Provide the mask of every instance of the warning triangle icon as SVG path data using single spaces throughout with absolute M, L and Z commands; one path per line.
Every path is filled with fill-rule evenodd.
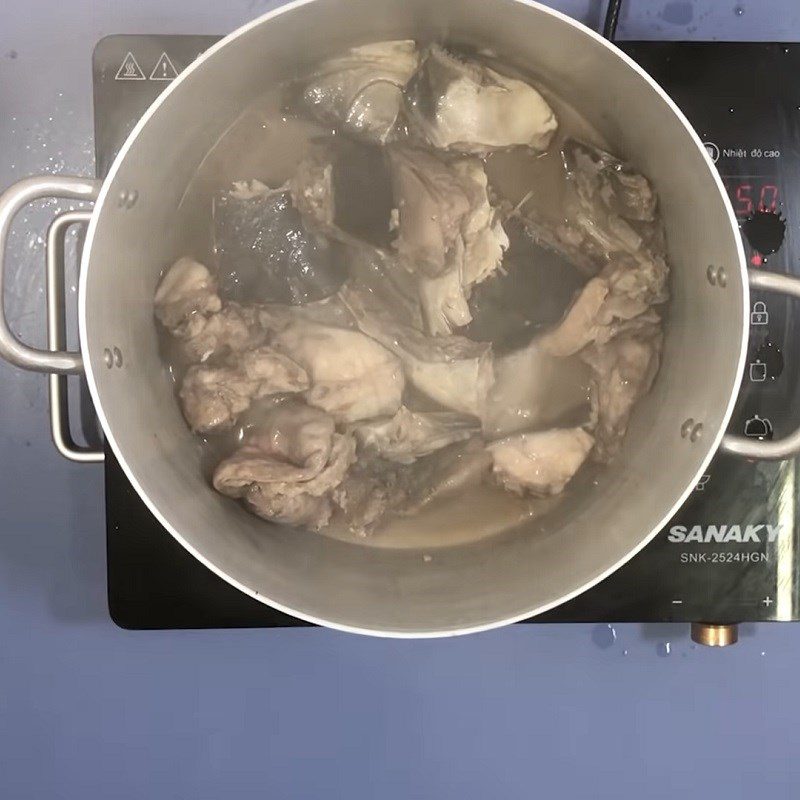
M 161 81 L 170 81 L 177 78 L 177 71 L 166 52 L 162 52 L 150 75 L 150 80 Z
M 144 74 L 132 53 L 128 51 L 116 74 L 115 79 L 119 81 L 127 80 L 142 81 L 147 79 Z

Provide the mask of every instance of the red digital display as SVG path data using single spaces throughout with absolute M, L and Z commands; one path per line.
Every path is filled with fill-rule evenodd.
M 781 201 L 778 185 L 756 178 L 747 179 L 727 179 L 725 183 L 735 212 L 738 218 L 748 218 L 755 212 L 760 210 L 773 212 L 778 210 Z

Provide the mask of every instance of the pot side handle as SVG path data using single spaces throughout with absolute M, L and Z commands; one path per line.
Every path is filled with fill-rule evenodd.
M 800 426 L 786 437 L 776 440 L 760 440 L 726 433 L 721 443 L 720 452 L 730 455 L 762 460 L 784 460 L 800 454 Z M 787 275 L 751 269 L 748 274 L 751 289 L 782 294 L 800 300 L 800 278 Z
M 83 362 L 80 352 L 42 350 L 28 346 L 19 340 L 10 329 L 5 315 L 4 298 L 4 287 L 6 271 L 6 250 L 12 222 L 17 213 L 28 204 L 38 199 L 55 197 L 83 201 L 94 201 L 99 193 L 100 182 L 85 178 L 52 176 L 42 176 L 23 179 L 6 190 L 0 197 L 0 357 L 21 368 L 37 372 L 63 374 L 77 374 L 83 372 Z
M 91 202 L 97 198 L 101 185 L 100 181 L 76 177 L 42 176 L 23 179 L 6 190 L 0 197 L 0 357 L 21 368 L 50 374 L 49 384 L 51 431 L 54 443 L 61 454 L 72 461 L 83 462 L 101 462 L 104 458 L 103 451 L 79 446 L 74 443 L 69 428 L 69 415 L 67 401 L 67 375 L 83 373 L 83 360 L 80 352 L 66 351 L 64 271 L 64 236 L 71 225 L 87 223 L 92 215 L 89 211 L 64 212 L 55 218 L 48 229 L 46 254 L 47 272 L 46 282 L 47 296 L 47 351 L 25 345 L 13 334 L 6 319 L 4 303 L 4 286 L 6 271 L 6 252 L 11 225 L 17 213 L 29 203 L 38 199 L 58 197 L 65 199 Z

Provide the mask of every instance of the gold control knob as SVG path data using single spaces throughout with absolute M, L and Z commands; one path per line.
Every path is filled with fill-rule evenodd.
M 718 624 L 698 622 L 691 623 L 691 639 L 698 644 L 713 647 L 723 647 L 735 644 L 738 640 L 738 624 Z

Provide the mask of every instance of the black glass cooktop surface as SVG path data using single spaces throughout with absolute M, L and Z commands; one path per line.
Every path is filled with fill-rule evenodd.
M 720 456 L 714 460 L 683 508 L 650 545 L 616 573 L 591 590 L 533 621 L 692 621 L 731 622 L 798 618 L 798 461 L 755 463 Z M 800 45 L 759 43 L 633 43 L 620 45 L 665 87 L 695 126 L 720 171 L 741 224 L 750 263 L 780 272 L 799 272 L 800 170 Z M 164 531 L 133 490 L 110 451 L 106 453 L 106 483 L 109 608 L 113 619 L 125 628 L 190 628 L 304 625 L 253 600 L 226 584 L 193 558 Z M 98 43 L 93 59 L 97 175 L 104 176 L 130 130 L 158 93 L 218 37 L 181 36 L 110 36 Z M 733 431 L 757 437 L 782 436 L 798 423 L 800 316 L 787 299 L 775 295 L 752 297 L 750 351 L 743 386 L 732 423 Z

